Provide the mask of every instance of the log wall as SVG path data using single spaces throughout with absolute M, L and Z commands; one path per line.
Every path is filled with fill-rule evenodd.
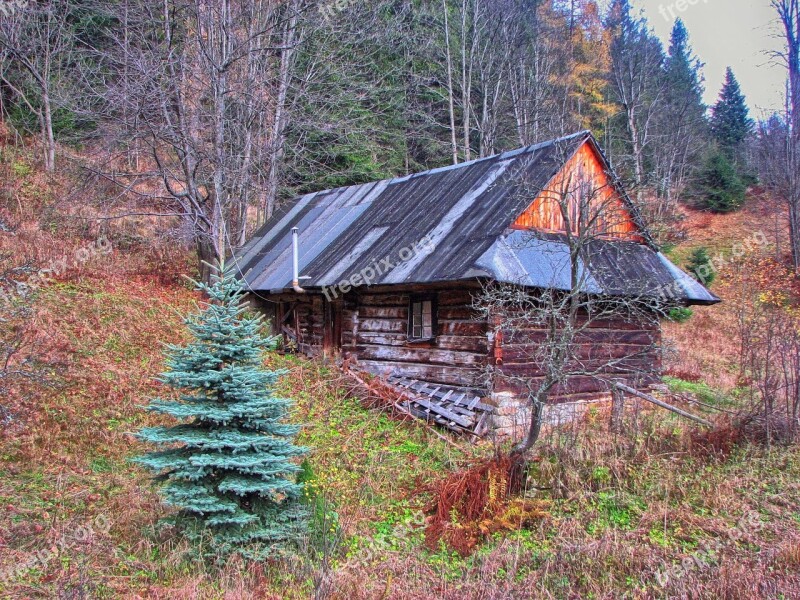
M 647 322 L 627 321 L 621 318 L 612 320 L 579 320 L 579 327 L 585 327 L 577 335 L 575 353 L 578 363 L 575 370 L 590 372 L 601 368 L 603 379 L 623 379 L 638 387 L 646 387 L 655 383 L 661 366 L 661 331 L 657 321 Z M 514 328 L 503 326 L 503 364 L 496 367 L 494 392 L 498 393 L 507 392 L 517 395 L 527 394 L 527 388 L 514 378 L 531 378 L 534 382 L 543 380 L 545 374 L 536 358 L 536 345 L 547 340 L 547 331 L 536 327 Z M 570 401 L 587 399 L 604 395 L 609 392 L 604 382 L 593 376 L 574 376 L 565 384 L 552 389 L 551 401 Z
M 495 347 L 488 323 L 479 319 L 472 306 L 473 289 L 450 289 L 423 292 L 437 297 L 438 311 L 437 335 L 434 341 L 418 342 L 408 340 L 408 310 L 412 291 L 372 291 L 348 294 L 342 302 L 341 354 L 366 371 L 385 376 L 396 374 L 422 381 L 484 390 L 487 396 L 494 394 L 505 397 L 527 398 L 527 388 L 515 379 L 521 377 L 540 379 L 544 374 L 536 360 L 536 345 L 547 339 L 543 329 L 501 326 L 502 349 L 499 353 Z M 656 381 L 632 377 L 630 371 L 659 373 L 661 361 L 660 351 L 661 331 L 657 323 L 644 323 L 617 320 L 593 320 L 577 339 L 577 355 L 585 368 L 606 364 L 609 359 L 626 359 L 616 368 L 607 370 L 604 377 L 625 379 L 635 387 L 646 387 Z M 286 320 L 286 325 L 298 333 L 299 349 L 309 356 L 320 356 L 323 352 L 324 328 L 324 307 L 322 295 L 277 295 L 274 300 L 296 308 L 298 318 Z M 550 399 L 557 402 L 591 399 L 609 393 L 602 382 L 593 377 L 575 376 L 566 385 L 554 389 Z
M 412 293 L 364 293 L 357 297 L 357 325 L 354 329 L 355 344 L 345 355 L 357 360 L 361 367 L 376 374 L 387 375 L 397 372 L 405 376 L 423 381 L 490 390 L 484 371 L 488 363 L 489 345 L 486 324 L 478 321 L 472 306 L 471 291 L 449 289 L 435 293 L 438 305 L 438 320 L 437 335 L 434 341 L 420 342 L 408 341 L 409 304 Z

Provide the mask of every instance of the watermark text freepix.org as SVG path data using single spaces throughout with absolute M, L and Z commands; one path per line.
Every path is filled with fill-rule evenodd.
M 416 257 L 420 252 L 429 253 L 433 250 L 434 246 L 432 239 L 427 235 L 409 246 L 401 248 L 395 255 L 390 255 L 371 264 L 333 286 L 325 286 L 321 289 L 327 300 L 331 301 L 345 294 L 358 287 L 371 285 L 377 278 L 390 272 L 402 264 L 406 263 Z
M 38 270 L 23 280 L 10 281 L 5 285 L 0 284 L 0 304 L 9 305 L 15 296 L 23 299 L 43 286 L 52 283 L 55 277 L 62 275 L 68 268 L 78 268 L 99 255 L 107 255 L 113 252 L 112 244 L 105 236 L 101 236 L 94 242 L 85 245 L 77 249 L 72 256 L 64 256 L 50 261 L 47 266 Z
M 670 4 L 661 4 L 659 7 L 659 13 L 665 20 L 672 21 L 676 19 L 678 14 L 684 12 L 690 8 L 699 4 L 707 4 L 710 0 L 676 0 Z
M 334 15 L 347 9 L 355 0 L 331 0 L 330 2 L 319 4 L 319 11 L 326 23 L 330 23 Z
M 679 563 L 672 565 L 656 573 L 656 580 L 662 588 L 666 587 L 670 582 L 684 577 L 693 571 L 703 571 L 711 567 L 711 563 L 718 561 L 721 554 L 725 548 L 745 539 L 748 533 L 760 531 L 764 525 L 758 512 L 748 511 L 737 523 L 735 527 L 728 531 L 726 537 L 701 542 L 697 552 L 685 558 Z
M 766 235 L 761 231 L 757 231 L 740 243 L 734 244 L 728 256 L 720 252 L 710 260 L 708 264 L 700 266 L 693 274 L 701 284 L 707 284 L 712 274 L 716 274 L 730 265 L 742 260 L 747 254 L 758 248 L 765 248 L 769 241 Z M 684 291 L 682 283 L 677 280 L 669 284 L 659 287 L 656 294 L 664 301 L 682 297 Z
M 92 543 L 98 535 L 106 535 L 110 530 L 112 524 L 110 519 L 103 513 L 88 522 L 60 535 L 54 544 L 47 548 L 40 549 L 28 558 L 17 563 L 13 566 L 0 572 L 0 583 L 7 583 L 24 574 L 31 569 L 37 569 L 44 570 L 55 557 L 63 555 L 81 545 Z

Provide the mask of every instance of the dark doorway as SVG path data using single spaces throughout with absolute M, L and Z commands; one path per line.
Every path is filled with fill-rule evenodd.
M 323 297 L 323 352 L 327 355 L 337 354 L 341 351 L 342 341 L 342 317 L 343 307 L 341 301 L 337 301 L 331 302 Z
M 275 323 L 273 326 L 273 333 L 283 337 L 283 351 L 293 352 L 297 350 L 301 341 L 300 337 L 299 318 L 296 308 L 298 304 L 286 302 L 277 302 L 275 309 Z

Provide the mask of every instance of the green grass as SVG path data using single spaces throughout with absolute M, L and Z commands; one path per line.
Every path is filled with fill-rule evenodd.
M 465 453 L 459 452 L 422 426 L 392 418 L 383 410 L 365 408 L 359 399 L 349 396 L 340 387 L 318 384 L 331 375 L 328 369 L 293 357 L 287 357 L 274 360 L 275 367 L 291 369 L 292 375 L 283 380 L 280 393 L 293 396 L 297 404 L 296 420 L 305 424 L 298 441 L 311 449 L 308 460 L 321 488 L 336 504 L 360 507 L 359 512 L 370 515 L 374 522 L 393 522 L 410 509 L 419 509 L 425 498 L 415 492 L 465 460 Z M 416 506 L 409 505 L 413 497 Z
M 671 392 L 678 394 L 689 394 L 694 396 L 700 401 L 704 403 L 716 406 L 728 406 L 734 403 L 735 399 L 731 395 L 710 386 L 703 382 L 692 382 L 677 378 L 666 376 L 663 379 L 664 383 L 668 386 Z

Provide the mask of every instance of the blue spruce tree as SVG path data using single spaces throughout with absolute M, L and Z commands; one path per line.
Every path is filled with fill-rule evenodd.
M 276 397 L 273 392 L 274 385 L 283 372 L 266 370 L 262 364 L 263 354 L 273 341 L 261 332 L 262 318 L 247 315 L 241 303 L 244 292 L 231 270 L 222 268 L 222 276 L 214 277 L 210 285 L 195 284 L 211 298 L 208 306 L 184 319 L 193 339 L 187 346 L 169 345 L 167 351 L 167 371 L 160 376 L 160 382 L 180 392 L 177 400 L 156 398 L 151 401 L 148 410 L 173 417 L 183 422 L 174 426 L 144 428 L 137 434 L 140 439 L 165 448 L 134 459 L 156 473 L 165 502 L 178 508 L 176 522 L 184 527 L 189 537 L 210 536 L 219 555 L 237 552 L 250 557 L 262 557 L 297 537 L 305 523 L 305 511 L 301 503 L 302 485 L 295 481 L 300 468 L 295 459 L 306 451 L 293 443 L 299 427 L 284 423 L 292 401 Z

